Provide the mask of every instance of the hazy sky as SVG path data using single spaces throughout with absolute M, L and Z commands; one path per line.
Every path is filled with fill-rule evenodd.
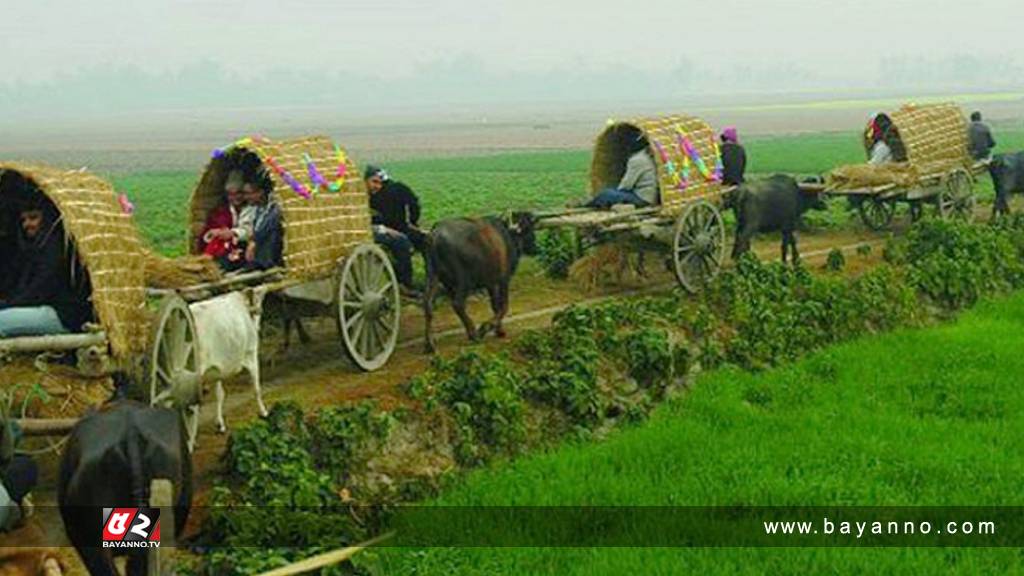
M 523 0 L 490 2 L 482 0 L 246 0 L 95 0 L 7 0 L 0 21 L 0 67 L 7 82 L 47 80 L 97 67 L 133 65 L 152 72 L 175 71 L 193 62 L 212 61 L 235 73 L 256 77 L 273 68 L 288 67 L 327 72 L 347 70 L 393 78 L 414 74 L 442 62 L 476 61 L 494 73 L 576 69 L 605 69 L 626 64 L 640 71 L 667 73 L 685 59 L 711 69 L 786 63 L 825 77 L 847 75 L 870 76 L 885 56 L 935 59 L 967 54 L 985 59 L 1011 59 L 1024 52 L 1024 34 L 1020 33 L 1019 0 L 994 0 L 984 3 L 932 0 L 861 0 L 837 2 L 820 0 L 714 0 L 706 3 L 683 0 L 608 1 L 600 0 Z

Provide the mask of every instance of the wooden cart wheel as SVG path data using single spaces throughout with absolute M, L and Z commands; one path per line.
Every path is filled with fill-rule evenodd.
M 186 302 L 178 295 L 169 295 L 162 300 L 152 332 L 151 345 L 148 361 L 149 401 L 151 405 L 169 407 L 181 411 L 188 431 L 194 430 L 198 422 L 198 411 L 189 409 L 201 403 L 201 383 L 199 350 L 194 320 Z
M 976 200 L 973 188 L 973 182 L 971 177 L 964 169 L 958 169 L 951 172 L 944 177 L 938 199 L 938 208 L 940 217 L 944 219 L 954 218 L 968 222 L 973 222 Z
M 672 250 L 675 274 L 680 286 L 691 292 L 696 292 L 717 275 L 723 263 L 725 254 L 725 229 L 722 217 L 717 208 L 707 201 L 702 200 L 689 205 L 676 222 Z
M 401 304 L 397 280 L 389 258 L 379 247 L 373 244 L 361 244 L 344 260 L 337 290 L 337 323 L 344 350 L 352 361 L 360 368 L 366 371 L 373 371 L 384 365 L 389 359 L 396 347 L 399 330 Z
M 863 198 L 858 204 L 858 211 L 862 220 L 867 227 L 874 231 L 881 231 L 887 229 L 890 225 L 893 219 L 896 206 L 894 201 L 875 198 L 877 197 Z

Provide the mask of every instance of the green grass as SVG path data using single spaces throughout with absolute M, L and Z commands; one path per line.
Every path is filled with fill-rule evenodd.
M 693 391 L 658 408 L 648 422 L 616 433 L 601 444 L 568 444 L 552 451 L 474 472 L 438 500 L 442 505 L 1018 505 L 1024 504 L 1024 389 L 1019 385 L 1024 371 L 1024 292 L 981 305 L 953 323 L 927 329 L 905 330 L 848 343 L 813 355 L 793 365 L 758 374 L 726 369 L 702 375 Z M 964 573 L 1011 573 L 1023 571 L 1021 551 L 1005 549 L 499 549 L 388 550 L 366 559 L 390 574 L 619 574 L 641 571 L 645 574 L 868 573 L 936 573 L 954 570 Z
M 388 167 L 394 177 L 408 183 L 421 197 L 425 222 L 433 222 L 446 217 L 493 214 L 508 209 L 536 210 L 563 207 L 567 200 L 585 196 L 588 188 L 590 151 L 553 151 L 533 153 L 508 153 L 468 157 L 412 160 L 390 163 Z M 152 171 L 112 176 L 116 189 L 128 194 L 137 207 L 137 217 L 144 238 L 159 251 L 172 255 L 183 253 L 189 195 L 198 177 L 198 172 Z M 798 174 L 819 174 L 841 164 L 863 162 L 864 156 L 855 131 L 777 137 L 753 138 L 745 142 L 750 160 L 749 171 L 755 174 L 782 172 Z M 1024 149 L 1024 130 L 997 130 L 1001 150 Z M 844 210 L 839 206 L 826 217 L 814 216 L 809 220 L 816 225 L 845 225 Z M 981 177 L 978 188 L 981 198 L 992 198 L 991 184 L 987 177 Z

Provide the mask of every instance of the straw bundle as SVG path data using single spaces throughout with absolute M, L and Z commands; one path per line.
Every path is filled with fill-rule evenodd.
M 835 169 L 827 176 L 826 185 L 829 190 L 851 190 L 877 187 L 892 184 L 899 186 L 911 186 L 918 180 L 918 172 L 915 167 L 907 163 L 890 163 L 882 165 L 876 165 L 862 164 L 841 166 Z
M 585 291 L 592 291 L 603 285 L 607 284 L 609 280 L 620 283 L 627 279 L 640 279 L 640 274 L 631 259 L 637 254 L 636 250 L 630 250 L 629 246 L 615 242 L 599 245 L 582 256 L 571 265 L 568 274 L 569 279 Z
M 256 139 L 236 149 L 256 154 L 273 179 L 275 197 L 281 207 L 284 230 L 284 263 L 290 277 L 306 280 L 323 277 L 333 272 L 338 259 L 347 255 L 355 246 L 371 240 L 369 203 L 358 168 L 347 156 L 344 184 L 339 192 L 322 191 L 308 199 L 299 196 L 285 179 L 271 169 L 269 159 L 296 180 L 312 191 L 316 186 L 311 182 L 303 155 L 308 154 L 319 172 L 328 180 L 334 180 L 338 167 L 338 158 L 333 143 L 325 137 L 316 136 L 306 138 L 277 142 Z M 210 212 L 224 201 L 224 183 L 232 167 L 228 155 L 211 159 L 192 195 L 190 203 L 190 245 L 196 250 L 196 241 Z
M 189 256 L 174 258 L 169 258 L 156 253 L 148 249 L 144 249 L 143 254 L 145 270 L 145 286 L 153 288 L 159 288 L 176 289 L 219 280 L 223 275 L 219 267 L 212 259 L 202 256 Z
M 83 170 L 68 171 L 47 167 L 0 163 L 0 171 L 14 171 L 34 183 L 55 205 L 60 213 L 68 241 L 74 244 L 75 250 L 89 276 L 92 289 L 92 304 L 98 319 L 106 332 L 114 357 L 124 358 L 145 348 L 147 329 L 143 313 L 145 303 L 142 252 L 138 234 L 130 216 L 124 213 L 109 183 Z
M 671 214 L 679 211 L 688 202 L 703 198 L 718 199 L 721 194 L 721 185 L 717 182 L 705 180 L 696 167 L 691 165 L 690 183 L 685 190 L 680 190 L 673 181 L 672 175 L 655 146 L 656 141 L 677 170 L 683 166 L 684 156 L 678 144 L 678 131 L 682 131 L 698 152 L 709 169 L 713 170 L 716 157 L 714 147 L 716 136 L 711 127 L 701 119 L 687 116 L 677 115 L 657 118 L 645 118 L 610 124 L 596 139 L 591 167 L 591 189 L 594 194 L 605 188 L 616 186 L 622 178 L 631 143 L 642 133 L 651 141 L 651 153 L 657 165 L 663 211 Z
M 113 394 L 113 382 L 109 377 L 85 378 L 72 367 L 50 364 L 43 373 L 36 369 L 31 359 L 14 358 L 0 368 L 0 398 L 12 400 L 12 415 L 17 417 L 46 418 L 76 417 L 101 404 Z

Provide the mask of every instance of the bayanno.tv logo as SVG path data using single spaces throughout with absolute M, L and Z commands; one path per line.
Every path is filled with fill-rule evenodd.
M 102 548 L 154 548 L 160 546 L 160 525 L 159 520 L 160 512 L 159 508 L 103 508 L 103 525 Z

